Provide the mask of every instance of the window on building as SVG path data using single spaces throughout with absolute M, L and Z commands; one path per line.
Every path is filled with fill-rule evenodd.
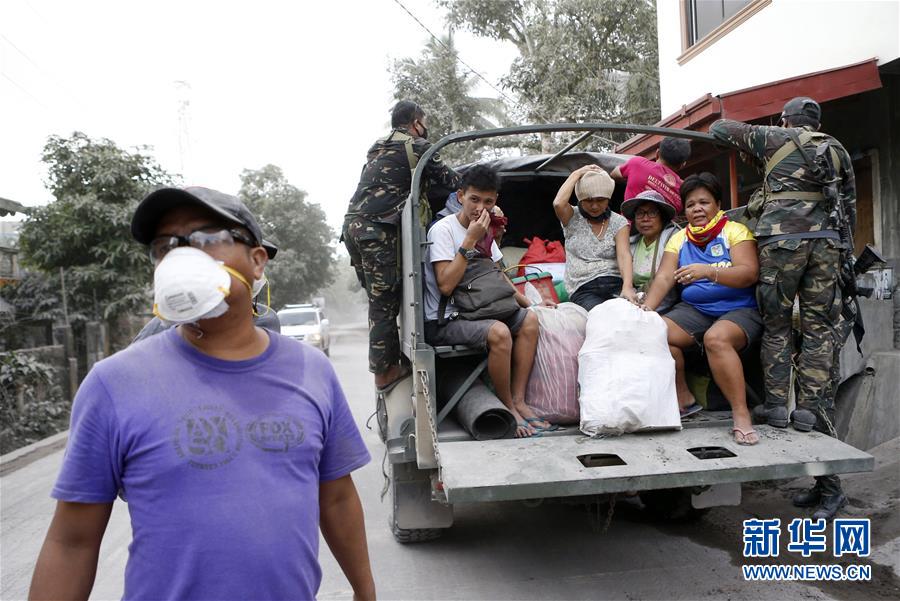
M 685 3 L 687 32 L 687 45 L 691 46 L 713 31 L 717 27 L 731 18 L 746 6 L 752 4 L 755 0 L 687 0 Z

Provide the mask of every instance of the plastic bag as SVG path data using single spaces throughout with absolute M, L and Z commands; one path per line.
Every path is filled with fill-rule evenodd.
M 565 250 L 563 245 L 558 241 L 546 241 L 536 236 L 530 239 L 527 238 L 523 240 L 529 245 L 527 250 L 522 256 L 519 262 L 521 264 L 558 263 L 565 263 Z M 523 266 L 517 275 L 524 275 L 525 271 Z
M 675 365 L 668 347 L 666 325 L 657 313 L 644 311 L 624 299 L 612 299 L 597 306 L 590 311 L 587 322 L 585 340 L 578 357 L 580 394 L 579 401 L 581 411 L 580 428 L 588 436 L 614 435 L 646 429 L 681 429 L 675 385 Z
M 538 416 L 553 423 L 574 424 L 579 421 L 579 408 L 577 396 L 578 376 L 578 353 L 584 340 L 588 312 L 581 307 L 572 303 L 562 303 L 556 308 L 538 307 L 533 308 L 539 320 L 540 328 L 534 364 L 527 386 L 525 400 Z

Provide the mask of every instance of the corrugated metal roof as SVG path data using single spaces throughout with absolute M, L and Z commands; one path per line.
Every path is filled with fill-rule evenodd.
M 25 206 L 15 201 L 0 197 L 0 216 L 5 216 L 17 213 L 28 213 L 28 208 Z

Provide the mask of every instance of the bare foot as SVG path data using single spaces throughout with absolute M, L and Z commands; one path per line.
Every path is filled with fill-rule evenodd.
M 743 416 L 737 417 L 733 415 L 733 425 L 732 434 L 736 443 L 742 445 L 754 445 L 758 443 L 760 439 L 758 433 L 754 430 L 749 416 Z
M 516 410 L 521 416 L 520 421 L 524 421 L 523 418 L 528 420 L 527 423 L 536 428 L 550 428 L 552 425 L 545 420 L 543 420 L 526 404 L 522 401 L 514 403 Z
M 400 379 L 408 375 L 408 370 L 399 364 L 394 364 L 385 372 L 379 374 L 375 374 L 375 386 L 380 389 L 385 387 L 399 379 Z
M 527 438 L 532 436 L 535 434 L 535 430 L 525 421 L 520 413 L 514 409 L 509 410 L 513 415 L 516 422 L 516 429 L 515 438 Z
M 681 411 L 696 404 L 696 400 L 692 393 L 687 391 L 682 395 L 678 395 L 678 400 L 679 408 Z

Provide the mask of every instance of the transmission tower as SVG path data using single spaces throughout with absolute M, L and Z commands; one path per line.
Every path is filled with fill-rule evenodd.
M 190 135 L 190 107 L 191 85 L 186 81 L 182 80 L 178 80 L 174 82 L 176 94 L 177 112 L 177 142 L 179 161 L 179 171 L 186 182 L 189 181 L 187 170 L 188 171 L 190 167 L 191 150 Z

